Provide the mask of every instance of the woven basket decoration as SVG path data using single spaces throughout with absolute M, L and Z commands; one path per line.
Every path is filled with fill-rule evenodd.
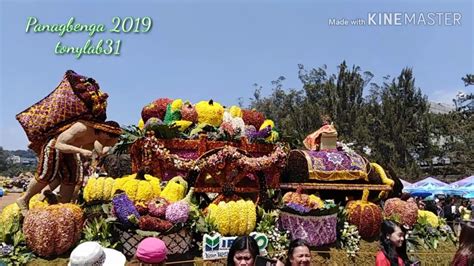
M 132 257 L 136 254 L 137 247 L 141 240 L 142 240 L 146 237 L 137 234 L 133 232 L 126 231 L 119 229 L 118 230 L 120 237 L 120 242 L 122 245 L 122 253 L 127 257 Z
M 303 216 L 289 213 L 282 211 L 280 214 L 279 224 L 281 229 L 290 231 L 291 239 L 303 239 L 311 246 L 317 247 L 335 242 L 337 237 L 336 229 L 337 223 L 337 214 L 334 214 L 322 216 Z
M 166 245 L 168 250 L 168 254 L 172 255 L 177 254 L 183 254 L 187 252 L 191 249 L 193 239 L 190 231 L 189 230 L 181 229 L 180 231 L 168 235 L 164 235 L 160 237 L 162 241 L 164 241 Z
M 40 147 L 49 136 L 55 133 L 55 129 L 81 119 L 105 121 L 106 117 L 106 100 L 108 95 L 100 91 L 99 86 L 92 78 L 88 78 L 77 74 L 72 70 L 68 70 L 65 74 L 62 81 L 53 92 L 41 100 L 17 115 L 16 117 L 25 131 L 28 138 L 34 147 Z

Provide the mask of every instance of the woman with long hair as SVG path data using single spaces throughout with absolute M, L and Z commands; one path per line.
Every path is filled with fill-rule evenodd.
M 467 266 L 474 265 L 474 223 L 471 219 L 471 221 L 465 223 L 462 227 L 461 232 L 459 238 L 459 247 L 452 261 L 452 265 L 459 266 Z
M 257 242 L 252 237 L 248 236 L 241 236 L 236 238 L 233 243 L 229 251 L 227 259 L 227 266 L 254 266 L 257 255 L 259 255 L 259 250 Z
M 386 220 L 382 222 L 381 229 L 381 235 L 380 239 L 381 249 L 376 256 L 376 266 L 403 266 L 411 264 L 406 251 L 406 247 L 405 234 L 401 226 L 392 221 Z

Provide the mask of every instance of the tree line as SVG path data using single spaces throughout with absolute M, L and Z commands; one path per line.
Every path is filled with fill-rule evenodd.
M 474 171 L 474 117 L 471 112 L 453 111 L 446 114 L 431 113 L 428 99 L 415 84 L 415 78 L 411 68 L 403 68 L 397 77 L 384 76 L 382 84 L 372 82 L 374 75 L 368 71 L 362 71 L 359 66 L 349 67 L 344 60 L 338 67 L 337 73 L 329 74 L 326 66 L 308 69 L 298 64 L 298 76 L 301 83 L 301 88 L 283 88 L 284 76 L 272 81 L 272 91 L 270 95 L 262 95 L 263 87 L 255 84 L 255 91 L 248 107 L 262 112 L 269 118 L 274 120 L 282 136 L 294 148 L 301 148 L 305 137 L 319 128 L 322 124 L 324 117 L 330 117 L 337 129 L 339 141 L 352 144 L 353 149 L 364 154 L 371 160 L 393 169 L 399 176 L 408 180 L 414 180 L 425 175 L 435 175 L 440 177 L 450 175 L 463 176 L 472 175 Z M 449 158 L 450 162 L 442 167 L 433 162 L 433 158 Z M 472 85 L 472 75 L 468 75 L 462 78 L 466 86 Z

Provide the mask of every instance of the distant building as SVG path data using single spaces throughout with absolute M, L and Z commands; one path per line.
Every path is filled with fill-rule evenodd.
M 12 164 L 32 165 L 38 164 L 37 163 L 37 158 L 32 158 L 22 157 L 15 155 L 11 155 L 6 159 L 7 163 Z
M 447 114 L 450 112 L 456 111 L 456 107 L 454 104 L 442 103 L 433 102 L 429 102 L 430 106 L 429 112 L 431 113 L 438 114 Z M 446 156 L 442 157 L 436 157 L 432 158 L 431 163 L 433 165 L 442 166 L 446 165 L 450 165 L 452 162 L 451 158 L 450 158 Z M 439 146 L 437 147 L 442 147 L 448 141 L 449 135 L 448 137 L 444 136 L 439 136 L 438 138 L 432 137 L 430 139 L 432 143 L 433 144 Z M 422 168 L 424 167 L 428 167 L 428 162 L 424 161 L 419 162 L 419 164 Z
M 440 114 L 446 114 L 452 111 L 455 111 L 455 106 L 452 104 L 443 103 L 429 102 L 430 106 L 429 112 L 431 113 Z
M 35 158 L 26 158 L 22 157 L 20 158 L 21 164 L 26 165 L 33 165 L 37 163 L 37 159 Z
M 21 157 L 16 155 L 11 155 L 6 159 L 7 163 L 12 164 L 20 164 L 21 162 Z
M 460 91 L 456 96 L 456 98 L 452 101 L 455 103 L 457 111 L 468 113 L 473 113 L 474 111 L 474 94 L 472 93 L 468 94 L 464 92 Z

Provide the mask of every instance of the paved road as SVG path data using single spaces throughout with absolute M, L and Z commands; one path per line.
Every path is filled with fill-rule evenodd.
M 0 213 L 2 209 L 3 211 L 3 208 L 12 203 L 15 202 L 18 197 L 20 197 L 21 193 L 7 193 L 9 194 L 2 196 L 4 197 L 0 197 Z

